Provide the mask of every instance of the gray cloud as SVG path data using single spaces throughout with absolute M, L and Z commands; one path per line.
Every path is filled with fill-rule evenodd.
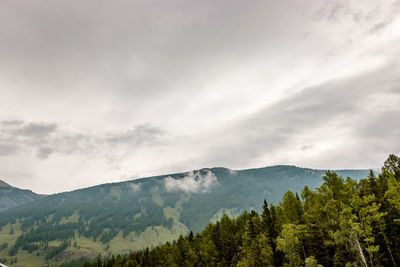
M 345 1 L 341 0 L 342 1 L 321 1 L 321 6 L 314 15 L 314 18 L 318 20 L 327 20 L 333 22 L 337 22 L 343 19 L 350 19 L 355 21 L 359 21 L 361 17 L 365 17 L 366 14 L 362 14 L 361 10 L 352 8 L 349 1 Z
M 151 144 L 159 141 L 159 138 L 164 135 L 164 131 L 157 127 L 150 125 L 146 124 L 142 124 L 137 126 L 133 129 L 125 131 L 120 133 L 116 133 L 108 134 L 105 141 L 114 144 L 132 144 L 136 145 L 145 144 Z
M 369 29 L 370 34 L 375 34 L 381 32 L 395 20 L 397 15 L 400 10 L 400 2 L 398 1 L 394 1 L 391 6 L 392 12 L 389 14 L 385 16 L 379 21 L 378 21 Z
M 3 125 L 7 127 L 10 126 L 18 126 L 24 123 L 23 122 L 22 120 L 7 120 L 5 121 L 1 121 L 0 123 Z
M 216 145 L 207 152 L 208 162 L 218 162 L 223 165 L 238 165 L 247 166 L 246 162 L 250 163 L 261 157 L 279 155 L 280 159 L 288 162 L 294 158 L 285 158 L 285 155 L 291 154 L 293 149 L 304 150 L 304 146 L 311 150 L 318 149 L 318 141 L 324 140 L 332 142 L 341 141 L 341 145 L 332 149 L 336 152 L 329 151 L 325 153 L 341 154 L 342 160 L 329 158 L 325 161 L 314 161 L 329 167 L 329 161 L 341 162 L 344 166 L 349 158 L 355 158 L 365 157 L 369 150 L 372 158 L 383 158 L 389 153 L 400 153 L 400 125 L 397 119 L 400 115 L 399 101 L 400 81 L 397 77 L 400 72 L 400 66 L 397 62 L 388 64 L 375 70 L 344 79 L 331 81 L 311 88 L 307 88 L 228 127 L 222 132 L 215 134 L 224 138 L 215 140 Z
M 4 143 L 0 147 L 1 155 L 9 155 L 16 154 L 21 146 L 26 150 L 36 150 L 37 159 L 47 159 L 54 151 L 63 154 L 70 154 L 79 153 L 87 155 L 102 152 L 108 153 L 107 151 L 116 149 L 115 145 L 123 146 L 134 149 L 143 146 L 151 146 L 160 142 L 165 133 L 165 131 L 157 127 L 147 124 L 138 125 L 129 130 L 118 132 L 100 132 L 92 133 L 87 131 L 82 133 L 76 133 L 66 130 L 54 123 L 42 123 L 18 121 L 19 122 L 2 121 L 1 124 L 5 126 L 1 132 L 0 141 Z
M 388 152 L 393 153 L 399 150 L 398 134 L 399 66 L 399 40 L 400 2 L 395 0 L 374 1 L 316 0 L 253 1 L 248 3 L 241 1 L 129 1 L 98 2 L 62 0 L 45 4 L 33 1 L 23 3 L 7 0 L 0 3 L 0 156 L 0 175 L 14 179 L 10 183 L 47 193 L 118 180 L 121 175 L 140 177 L 222 165 L 233 169 L 285 163 L 322 168 L 373 167 L 379 165 Z
M 0 156 L 11 156 L 17 153 L 18 149 L 18 148 L 19 147 L 14 144 L 1 144 L 0 142 Z
M 53 123 L 50 124 L 46 123 L 30 123 L 25 125 L 21 127 L 16 128 L 14 134 L 20 136 L 36 138 L 42 138 L 46 137 L 57 130 L 57 125 Z
M 53 149 L 52 149 L 48 147 L 41 147 L 38 149 L 37 156 L 40 159 L 46 159 L 53 153 Z
M 29 146 L 39 146 L 43 144 L 50 142 L 51 135 L 55 134 L 57 130 L 57 124 L 53 123 L 36 122 L 28 123 L 21 120 L 16 121 L 1 121 L 2 127 L 0 131 L 0 140 L 4 143 L 20 147 Z

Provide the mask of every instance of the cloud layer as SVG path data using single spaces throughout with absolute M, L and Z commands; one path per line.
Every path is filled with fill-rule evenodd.
M 214 186 L 218 184 L 218 180 L 216 176 L 210 171 L 208 171 L 204 174 L 199 171 L 194 171 L 188 173 L 185 177 L 178 179 L 172 178 L 170 176 L 164 179 L 165 185 L 165 189 L 170 192 L 177 191 L 181 191 L 187 193 L 206 193 L 210 191 Z
M 16 186 L 32 189 L 40 193 L 58 192 L 108 182 L 216 166 L 222 166 L 234 169 L 279 164 L 292 164 L 316 168 L 374 168 L 380 165 L 388 153 L 400 153 L 399 132 L 400 99 L 399 95 L 400 51 L 400 2 L 395 0 L 374 1 L 316 0 L 253 1 L 249 3 L 235 0 L 209 1 L 101 1 L 95 2 L 62 0 L 49 3 L 4 0 L 0 5 L 0 178 Z
M 0 156 L 11 156 L 18 152 L 25 153 L 36 153 L 38 159 L 46 159 L 54 152 L 62 154 L 90 154 L 98 153 L 103 150 L 107 153 L 108 151 L 117 149 L 122 147 L 126 149 L 134 149 L 143 146 L 159 144 L 164 134 L 164 131 L 154 126 L 144 124 L 133 127 L 131 129 L 120 132 L 86 132 L 84 131 L 76 132 L 60 129 L 56 123 L 29 123 L 22 121 L 15 122 L 5 121 L 0 121 L 1 128 L 0 133 L 0 144 L 4 144 L 0 149 L 4 152 L 0 152 Z

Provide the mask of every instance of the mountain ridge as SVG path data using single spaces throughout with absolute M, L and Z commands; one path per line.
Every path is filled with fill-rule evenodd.
M 267 169 L 271 168 L 284 167 L 294 168 L 313 171 L 327 172 L 328 171 L 346 173 L 357 172 L 361 171 L 362 172 L 366 172 L 372 169 L 345 169 L 347 168 L 341 169 L 318 169 L 320 168 L 315 169 L 306 167 L 302 167 L 294 165 L 278 164 L 279 165 L 274 165 L 262 167 L 258 167 L 246 169 L 232 169 L 224 167 L 206 167 L 199 169 L 194 169 L 189 171 L 177 172 L 172 172 L 174 173 L 156 175 L 143 177 L 127 180 L 103 183 L 75 189 L 59 192 L 53 194 L 58 194 L 76 191 L 109 184 L 115 184 L 128 183 L 136 181 L 142 181 L 148 179 L 162 179 L 169 176 L 174 176 L 183 174 L 187 174 L 193 172 L 212 170 L 226 170 L 234 173 L 240 171 L 251 171 Z M 52 193 L 48 195 L 53 195 Z
M 186 172 L 154 176 L 118 182 L 108 183 L 45 196 L 13 208 L 0 212 L 0 240 L 9 240 L 8 248 L 0 252 L 0 259 L 16 256 L 21 264 L 34 261 L 40 264 L 57 260 L 58 246 L 61 251 L 67 250 L 69 255 L 90 255 L 94 257 L 100 254 L 129 252 L 128 248 L 134 250 L 153 246 L 178 238 L 180 234 L 187 235 L 191 230 L 195 232 L 201 231 L 207 224 L 220 218 L 224 213 L 234 217 L 244 211 L 259 210 L 263 199 L 267 199 L 269 203 L 278 204 L 283 194 L 287 191 L 299 192 L 306 185 L 312 189 L 321 185 L 325 171 L 284 165 L 278 165 L 262 168 L 235 170 L 220 167 L 206 168 Z M 338 170 L 340 175 L 358 180 L 367 176 L 369 170 Z
M 12 186 L 0 179 L 0 187 L 12 187 Z
M 246 171 L 251 171 L 279 167 L 291 167 L 301 169 L 319 171 L 323 172 L 330 171 L 339 172 L 368 171 L 371 169 L 364 169 L 360 168 L 352 169 L 351 168 L 337 169 L 311 168 L 288 164 L 280 164 L 274 165 L 261 167 L 257 167 L 245 169 L 232 169 L 225 167 L 219 166 L 211 167 L 207 167 L 180 172 L 174 172 L 166 174 L 160 174 L 142 177 L 120 181 L 116 181 L 108 182 L 86 186 L 79 188 L 52 193 L 47 194 L 41 193 L 36 193 L 31 189 L 24 189 L 13 186 L 4 181 L 5 180 L 0 179 L 0 187 L 8 187 L 17 188 L 23 190 L 31 191 L 36 194 L 40 196 L 45 196 L 66 193 L 75 191 L 104 185 L 109 184 L 118 184 L 127 182 L 140 181 L 146 179 L 162 179 L 168 176 L 176 176 L 176 175 L 199 171 L 214 170 L 226 170 L 231 172 Z M 375 167 L 373 170 L 377 170 Z
M 30 202 L 39 198 L 43 196 L 35 193 L 33 191 L 26 189 L 21 189 L 10 185 L 2 180 L 0 180 L 0 212 L 26 203 Z

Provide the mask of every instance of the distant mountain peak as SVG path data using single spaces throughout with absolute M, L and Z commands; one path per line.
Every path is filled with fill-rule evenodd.
M 30 202 L 39 198 L 43 196 L 35 193 L 30 190 L 22 189 L 20 189 L 11 185 L 10 185 L 2 180 L 0 180 L 0 213 L 3 211 L 16 206 Z
M 13 187 L 2 180 L 0 180 L 0 187 Z

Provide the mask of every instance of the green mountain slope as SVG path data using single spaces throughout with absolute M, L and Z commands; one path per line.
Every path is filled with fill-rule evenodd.
M 29 190 L 25 190 L 21 189 L 11 186 L 3 181 L 1 179 L 0 181 L 0 211 L 2 211 L 25 203 L 30 202 L 39 198 L 40 198 L 40 195 L 36 194 L 33 192 Z
M 321 178 L 326 171 L 308 169 L 291 166 L 276 166 L 264 168 L 235 171 L 224 168 L 204 169 L 192 172 L 153 177 L 118 183 L 108 184 L 47 196 L 15 208 L 0 212 L 0 240 L 7 240 L 7 247 L 0 252 L 0 257 L 9 261 L 16 257 L 22 266 L 27 261 L 40 264 L 46 261 L 56 261 L 86 256 L 90 257 L 100 254 L 123 253 L 158 244 L 177 238 L 181 234 L 187 234 L 190 230 L 200 231 L 211 221 L 219 219 L 224 213 L 234 216 L 246 210 L 259 210 L 265 197 L 270 203 L 277 203 L 286 190 L 299 191 L 305 186 L 312 188 L 318 187 L 322 182 Z M 349 176 L 357 180 L 368 175 L 368 170 L 354 170 L 352 171 L 336 171 L 344 177 Z

